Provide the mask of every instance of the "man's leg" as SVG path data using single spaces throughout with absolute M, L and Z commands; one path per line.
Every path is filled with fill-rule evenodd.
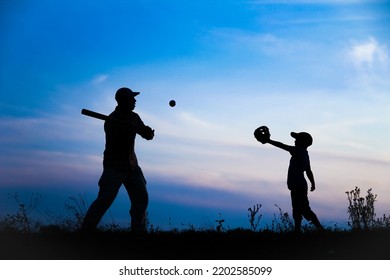
M 96 200 L 92 203 L 87 212 L 81 228 L 83 230 L 92 230 L 96 228 L 105 213 L 111 205 L 115 199 L 121 186 L 124 177 L 123 173 L 111 168 L 104 168 L 103 172 L 98 184 L 99 186 L 99 192 Z
M 130 173 L 126 178 L 124 182 L 125 187 L 128 193 L 131 203 L 131 207 L 129 212 L 131 219 L 131 229 L 135 231 L 139 231 L 143 232 L 146 231 L 146 211 L 148 204 L 148 194 L 146 186 L 146 181 L 140 168 L 138 168 Z

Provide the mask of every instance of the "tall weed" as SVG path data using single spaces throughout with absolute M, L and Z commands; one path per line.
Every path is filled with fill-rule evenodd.
M 40 227 L 41 223 L 36 219 L 32 217 L 32 213 L 36 210 L 39 204 L 44 200 L 43 196 L 37 193 L 31 194 L 30 198 L 28 203 L 23 202 L 18 193 L 13 194 L 9 194 L 9 199 L 13 199 L 18 205 L 18 211 L 14 214 L 7 214 L 4 219 L 0 223 L 0 228 L 4 229 L 8 229 L 15 230 L 23 232 L 31 232 L 35 231 Z
M 256 231 L 262 217 L 262 214 L 258 214 L 259 211 L 262 206 L 261 204 L 255 204 L 257 205 L 253 205 L 252 208 L 248 208 L 249 213 L 248 216 L 251 229 L 251 230 Z
M 372 188 L 368 188 L 366 197 L 362 197 L 360 188 L 356 186 L 353 190 L 346 192 L 349 204 L 347 211 L 349 215 L 349 220 L 348 225 L 354 230 L 367 230 L 374 229 L 383 228 L 390 229 L 390 217 L 384 214 L 381 218 L 376 218 L 375 205 L 377 195 L 372 193 Z

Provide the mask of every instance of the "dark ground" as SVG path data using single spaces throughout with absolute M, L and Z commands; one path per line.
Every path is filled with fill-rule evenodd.
M 246 230 L 231 230 L 227 232 L 205 231 L 161 232 L 142 234 L 136 234 L 129 232 L 98 232 L 91 234 L 83 234 L 75 232 L 66 232 L 57 230 L 34 233 L 8 232 L 0 232 L 0 259 L 7 260 L 117 260 L 125 259 L 156 260 L 174 260 L 178 259 L 187 260 L 248 260 L 253 259 L 264 260 L 390 260 L 390 230 L 361 232 L 341 231 L 307 232 L 299 235 L 289 232 L 285 233 L 265 232 L 254 232 Z

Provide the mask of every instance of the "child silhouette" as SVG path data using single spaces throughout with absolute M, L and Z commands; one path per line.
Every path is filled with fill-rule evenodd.
M 288 151 L 291 155 L 287 178 L 287 185 L 291 195 L 292 208 L 295 230 L 300 233 L 302 218 L 304 218 L 309 221 L 318 229 L 323 229 L 315 213 L 310 208 L 308 197 L 308 185 L 304 175 L 305 173 L 311 184 L 310 191 L 314 191 L 316 187 L 313 173 L 311 169 L 309 156 L 307 148 L 313 144 L 313 137 L 307 132 L 291 132 L 291 136 L 295 139 L 295 145 L 291 146 L 271 139 L 268 128 L 263 126 L 260 130 L 255 130 L 255 138 L 263 144 L 268 143 L 278 148 Z

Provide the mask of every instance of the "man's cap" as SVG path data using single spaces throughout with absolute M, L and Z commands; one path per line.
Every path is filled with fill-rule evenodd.
M 140 94 L 140 92 L 135 92 L 130 89 L 126 87 L 122 87 L 117 90 L 115 96 L 115 100 L 118 102 L 128 99 L 130 97 L 134 97 Z
M 313 141 L 313 139 L 311 135 L 309 133 L 305 132 L 301 132 L 297 133 L 295 132 L 291 132 L 291 134 L 290 134 L 293 138 L 301 140 L 304 145 L 308 147 L 312 145 Z

